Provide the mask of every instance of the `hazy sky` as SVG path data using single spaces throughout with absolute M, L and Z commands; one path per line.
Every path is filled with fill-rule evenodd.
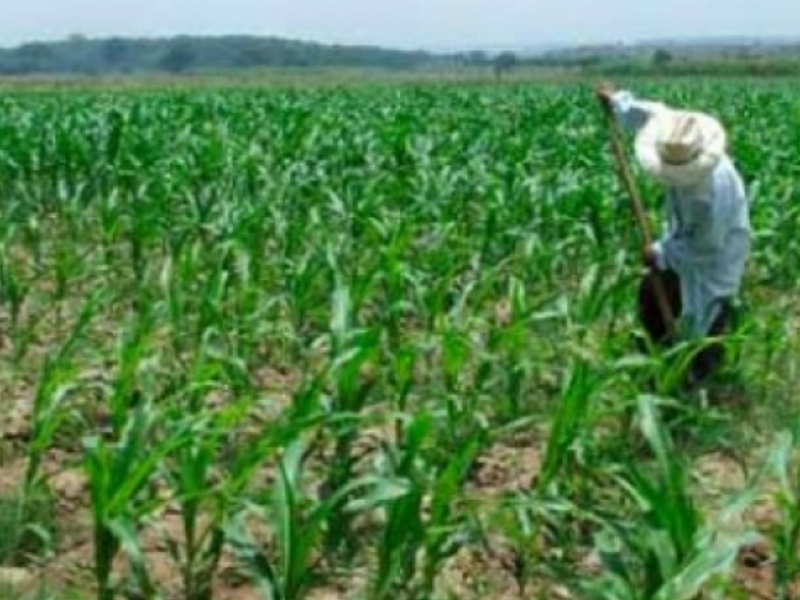
M 800 1 L 796 0 L 0 0 L 0 45 L 13 45 L 26 40 L 61 38 L 77 33 L 93 36 L 122 35 L 152 36 L 179 33 L 202 34 L 242 33 L 286 36 L 330 42 L 380 44 L 407 48 L 420 47 L 442 49 L 484 46 L 532 46 L 543 43 L 570 42 L 628 41 L 646 38 L 743 35 L 800 36 Z

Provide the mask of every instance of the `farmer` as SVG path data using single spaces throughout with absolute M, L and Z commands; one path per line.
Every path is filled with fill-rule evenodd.
M 662 345 L 669 343 L 668 327 L 655 295 L 654 278 L 660 278 L 673 314 L 680 317 L 680 331 L 690 337 L 720 336 L 730 329 L 732 317 L 731 301 L 739 292 L 750 247 L 749 205 L 743 182 L 726 150 L 726 134 L 720 123 L 708 115 L 675 109 L 660 103 L 641 100 L 626 91 L 617 91 L 608 85 L 602 85 L 597 93 L 624 127 L 636 133 L 635 154 L 644 170 L 664 185 L 667 226 L 664 236 L 645 250 L 645 263 L 651 270 L 643 279 L 639 292 L 639 316 L 651 340 Z M 724 348 L 720 342 L 712 342 L 697 354 L 688 373 L 690 384 L 702 381 L 720 365 L 724 357 Z

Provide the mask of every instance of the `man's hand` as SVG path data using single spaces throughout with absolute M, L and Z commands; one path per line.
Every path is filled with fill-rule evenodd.
M 651 269 L 658 269 L 658 261 L 659 255 L 657 251 L 653 245 L 649 245 L 643 249 L 643 257 L 645 265 L 646 266 Z
M 613 96 L 617 90 L 611 83 L 607 82 L 602 82 L 596 89 L 596 95 L 605 106 L 609 107 Z

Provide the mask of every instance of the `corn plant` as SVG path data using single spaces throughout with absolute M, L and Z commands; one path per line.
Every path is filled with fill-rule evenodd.
M 45 359 L 34 401 L 31 439 L 28 451 L 28 462 L 25 480 L 26 489 L 31 489 L 40 483 L 40 468 L 46 452 L 50 449 L 59 430 L 66 422 L 70 413 L 67 401 L 77 386 L 74 381 L 74 355 L 85 336 L 88 327 L 98 311 L 101 298 L 93 297 L 85 306 L 70 334 L 58 350 Z
M 592 401 L 599 389 L 603 384 L 603 376 L 593 371 L 589 365 L 578 363 L 567 378 L 554 418 L 541 473 L 536 486 L 543 492 L 556 481 L 557 477 L 563 477 L 568 484 L 574 476 L 575 453 L 579 450 L 578 446 L 588 433 L 591 425 Z
M 397 448 L 386 448 L 385 473 L 378 477 L 366 480 L 368 491 L 365 497 L 351 502 L 348 507 L 352 512 L 378 508 L 385 516 L 377 552 L 378 568 L 373 584 L 372 597 L 385 598 L 400 594 L 407 598 L 427 597 L 433 592 L 436 578 L 444 561 L 458 550 L 469 533 L 466 515 L 459 511 L 459 498 L 470 469 L 485 442 L 478 434 L 466 442 L 460 449 L 429 471 L 421 467 L 421 460 L 435 430 L 435 420 L 432 414 L 422 414 L 405 424 L 404 435 Z
M 150 485 L 161 467 L 162 461 L 184 443 L 185 435 L 177 435 L 160 442 L 155 438 L 160 415 L 151 405 L 144 404 L 133 412 L 120 433 L 118 440 L 109 442 L 95 436 L 85 440 L 84 469 L 88 477 L 91 496 L 94 537 L 94 571 L 98 600 L 113 600 L 116 594 L 112 579 L 114 562 L 119 552 L 124 551 L 131 564 L 139 584 L 143 585 L 146 593 L 152 593 L 144 557 L 141 550 L 138 535 L 139 526 L 164 502 Z
M 773 461 L 779 485 L 773 494 L 779 513 L 778 521 L 771 526 L 771 534 L 775 555 L 775 571 L 776 599 L 787 600 L 797 597 L 797 585 L 800 580 L 800 560 L 797 549 L 800 539 L 800 474 L 796 469 L 795 442 L 790 434 L 786 433 L 779 437 L 773 452 Z
M 0 565 L 26 565 L 44 557 L 51 551 L 57 541 L 55 537 L 56 532 L 54 503 L 51 492 L 44 486 L 25 487 L 0 496 L 0 528 L 4 533 L 0 542 Z
M 191 428 L 192 434 L 185 445 L 174 452 L 169 464 L 174 461 L 174 466 L 169 469 L 168 481 L 180 507 L 183 530 L 181 539 L 168 538 L 167 542 L 172 559 L 179 565 L 182 579 L 183 597 L 187 600 L 209 600 L 212 596 L 212 580 L 222 553 L 224 538 L 220 520 L 225 518 L 224 507 L 218 508 L 215 502 L 218 492 L 212 489 L 212 471 L 224 440 L 213 424 L 201 420 Z M 210 515 L 205 515 L 203 509 L 210 503 Z
M 170 554 L 180 569 L 183 597 L 187 600 L 210 600 L 212 596 L 212 582 L 226 544 L 226 526 L 240 508 L 256 473 L 267 459 L 277 452 L 277 445 L 287 439 L 294 439 L 309 423 L 299 418 L 289 419 L 285 425 L 275 427 L 272 433 L 241 447 L 231 440 L 240 435 L 253 400 L 245 397 L 224 410 L 212 415 L 200 412 L 184 414 L 181 405 L 167 411 L 168 430 L 180 435 L 181 430 L 189 433 L 185 443 L 174 450 L 166 460 L 166 480 L 180 510 L 182 525 L 181 535 L 176 537 L 165 534 Z
M 377 357 L 379 331 L 358 331 L 354 326 L 354 311 L 348 289 L 340 286 L 334 293 L 331 329 L 331 377 L 335 391 L 332 396 L 330 425 L 334 439 L 333 457 L 328 474 L 323 486 L 327 493 L 335 496 L 353 480 L 355 466 L 354 445 L 358 437 L 360 413 L 364 410 L 375 383 L 375 376 L 366 374 L 366 370 Z M 342 546 L 352 546 L 352 538 L 348 525 L 348 515 L 340 511 L 342 503 L 335 503 L 331 508 L 327 531 L 328 550 L 333 551 Z
M 330 513 L 363 483 L 357 480 L 351 481 L 349 485 L 326 498 L 317 500 L 306 495 L 302 487 L 303 458 L 304 446 L 299 440 L 288 447 L 278 466 L 277 478 L 269 497 L 270 503 L 254 503 L 229 519 L 226 526 L 226 534 L 229 542 L 267 600 L 300 600 L 306 596 L 314 580 L 316 567 L 320 560 L 317 555 L 323 538 L 324 528 Z M 273 527 L 274 535 L 274 548 L 266 551 L 247 531 L 248 516 L 259 518 Z
M 755 486 L 750 486 L 729 501 L 716 520 L 704 520 L 689 488 L 686 468 L 658 414 L 654 398 L 647 396 L 639 400 L 639 415 L 642 431 L 656 462 L 652 474 L 636 463 L 627 464 L 616 478 L 622 490 L 641 514 L 641 519 L 621 522 L 611 522 L 595 539 L 606 571 L 596 586 L 588 586 L 592 597 L 619 600 L 625 599 L 692 600 L 699 598 L 704 590 L 719 584 L 719 578 L 730 575 L 741 547 L 757 539 L 753 533 L 730 528 L 730 522 L 756 499 Z

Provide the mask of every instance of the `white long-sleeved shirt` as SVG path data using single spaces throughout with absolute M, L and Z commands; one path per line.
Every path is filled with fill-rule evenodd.
M 659 268 L 674 270 L 680 278 L 683 312 L 682 317 L 690 335 L 701 336 L 707 333 L 718 314 L 721 301 L 733 298 L 739 293 L 751 242 L 749 204 L 742 179 L 728 156 L 724 156 L 706 180 L 689 187 L 667 186 L 666 193 L 667 224 L 663 236 L 655 245 Z M 612 98 L 612 106 L 617 117 L 626 129 L 637 131 L 644 126 L 655 111 L 663 109 L 663 104 L 636 99 L 630 92 L 618 92 Z

